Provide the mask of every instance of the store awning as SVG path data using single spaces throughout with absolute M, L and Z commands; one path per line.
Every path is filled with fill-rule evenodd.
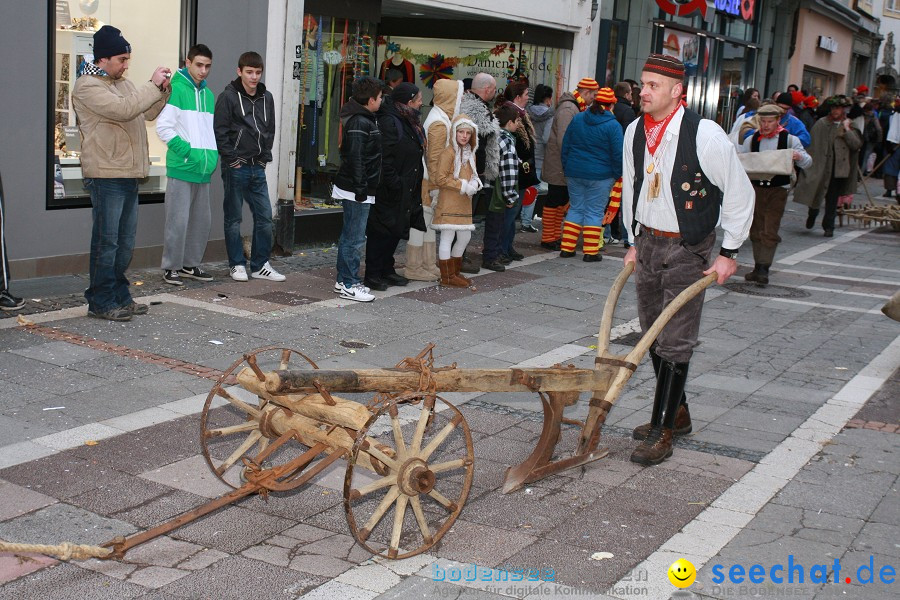
M 452 38 L 485 41 L 503 41 L 514 42 L 525 41 L 530 44 L 566 49 L 572 49 L 574 41 L 574 32 L 525 23 L 511 19 L 507 20 L 479 12 L 455 10 L 401 0 L 305 0 L 304 11 L 309 14 L 343 18 L 348 17 L 378 24 L 378 35 L 427 38 Z

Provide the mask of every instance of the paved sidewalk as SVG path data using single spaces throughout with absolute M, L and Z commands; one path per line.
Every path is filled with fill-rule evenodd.
M 790 204 L 771 285 L 763 291 L 740 278 L 707 292 L 701 336 L 687 386 L 695 431 L 679 441 L 672 459 L 653 469 L 630 464 L 630 428 L 646 420 L 653 397 L 653 373 L 646 362 L 640 366 L 611 412 L 601 440 L 611 454 L 600 461 L 541 480 L 507 496 L 499 492 L 507 467 L 523 460 L 536 443 L 542 417 L 535 394 L 447 394 L 473 430 L 475 481 L 458 522 L 430 552 L 401 562 L 373 558 L 352 537 L 344 513 L 342 460 L 300 490 L 247 499 L 130 552 L 125 561 L 58 562 L 41 557 L 0 556 L 0 598 L 296 598 L 485 598 L 567 596 L 600 598 L 737 597 L 743 592 L 778 593 L 790 586 L 794 597 L 896 597 L 896 584 L 858 584 L 857 568 L 868 561 L 900 570 L 898 480 L 900 325 L 883 316 L 878 309 L 900 285 L 900 242 L 895 232 L 844 226 L 831 240 L 802 228 L 805 215 Z M 543 253 L 534 234 L 516 238 L 526 259 L 504 273 L 482 273 L 469 291 L 418 283 L 380 293 L 373 304 L 347 303 L 332 294 L 334 250 L 320 247 L 272 263 L 289 277 L 285 283 L 230 281 L 222 264 L 208 265 L 218 281 L 176 289 L 162 283 L 158 271 L 137 272 L 139 301 L 154 302 L 150 314 L 124 324 L 88 319 L 79 295 L 85 281 L 77 277 L 14 283 L 14 291 L 32 299 L 24 317 L 37 326 L 22 326 L 13 315 L 0 321 L 0 539 L 37 543 L 97 543 L 151 527 L 230 490 L 210 472 L 202 455 L 198 414 L 215 379 L 246 351 L 273 344 L 300 350 L 323 368 L 386 367 L 435 342 L 436 363 L 476 369 L 563 363 L 592 367 L 599 319 L 609 285 L 621 267 L 622 246 L 607 248 L 600 264 Z M 743 565 L 787 563 L 789 553 L 807 569 L 807 582 L 791 586 L 717 583 L 715 566 Z M 628 284 L 619 302 L 613 332 L 614 351 L 628 351 L 638 341 L 633 283 Z M 697 564 L 700 576 L 688 592 L 675 592 L 664 570 L 681 555 Z M 837 560 L 850 584 L 809 583 L 809 567 Z M 578 429 L 567 425 L 558 447 L 561 455 L 575 446 Z M 583 419 L 587 412 L 587 395 L 566 416 Z M 406 410 L 400 418 L 408 431 L 418 413 Z M 531 572 L 538 581 L 516 581 L 516 570 Z

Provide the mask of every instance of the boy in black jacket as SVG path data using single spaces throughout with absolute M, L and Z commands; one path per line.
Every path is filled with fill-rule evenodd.
M 365 243 L 365 234 L 370 206 L 375 203 L 375 194 L 381 179 L 382 153 L 380 132 L 375 115 L 382 103 L 382 83 L 375 78 L 366 76 L 356 80 L 353 84 L 351 97 L 341 110 L 340 115 L 343 127 L 343 133 L 340 150 L 341 166 L 334 180 L 332 197 L 343 202 L 343 227 L 338 245 L 337 266 L 337 280 L 333 290 L 344 299 L 362 302 L 371 302 L 375 298 L 363 284 L 359 276 L 361 246 Z
M 275 109 L 273 96 L 260 81 L 264 67 L 263 59 L 257 52 L 244 52 L 239 59 L 236 79 L 229 84 L 216 100 L 213 125 L 216 143 L 221 161 L 221 173 L 224 185 L 224 232 L 231 276 L 234 281 L 249 281 L 240 230 L 242 218 L 242 203 L 246 201 L 254 217 L 250 269 L 252 278 L 280 281 L 287 279 L 269 264 L 273 235 L 272 213 L 265 173 L 265 165 L 272 161 L 272 152 L 275 130 Z

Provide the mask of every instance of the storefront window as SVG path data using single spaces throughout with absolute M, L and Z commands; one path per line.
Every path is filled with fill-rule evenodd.
M 835 85 L 836 77 L 832 74 L 808 68 L 803 69 L 802 82 L 802 88 L 818 98 L 824 98 L 835 94 Z
M 601 39 L 599 49 L 601 53 L 598 57 L 598 62 L 602 60 L 605 64 L 599 64 L 598 67 L 605 67 L 605 78 L 604 85 L 611 88 L 621 79 L 625 54 L 625 38 L 627 34 L 627 22 L 604 20 L 601 24 Z
M 305 43 L 293 77 L 301 80 L 300 114 L 303 125 L 298 135 L 298 171 L 295 186 L 302 191 L 301 201 L 296 203 L 298 208 L 336 208 L 341 204 L 331 199 L 331 183 L 340 166 L 339 142 L 341 131 L 339 113 L 350 95 L 352 82 L 357 76 L 368 75 L 384 80 L 389 70 L 397 69 L 404 80 L 416 84 L 423 92 L 422 121 L 426 116 L 433 97 L 432 86 L 440 79 L 460 80 L 473 77 L 481 71 L 495 76 L 499 95 L 503 92 L 510 77 L 526 76 L 531 87 L 544 83 L 554 89 L 554 100 L 566 89 L 570 50 L 524 43 L 479 41 L 390 36 L 377 37 L 372 23 L 307 14 L 304 19 Z
M 723 43 L 722 50 L 721 72 L 716 120 L 726 131 L 730 130 L 739 107 L 740 99 L 745 87 L 753 87 L 747 82 L 751 79 L 745 77 L 745 66 L 755 62 L 755 51 L 749 47 L 730 43 Z
M 74 208 L 90 206 L 89 194 L 84 187 L 80 161 L 81 138 L 71 100 L 72 89 L 85 61 L 92 60 L 93 33 L 105 24 L 111 24 L 120 29 L 134 50 L 126 76 L 135 81 L 141 81 L 148 77 L 158 65 L 164 65 L 174 70 L 178 68 L 184 18 L 183 6 L 193 0 L 156 0 L 149 2 L 138 0 L 102 0 L 84 1 L 58 0 L 55 4 L 56 11 L 51 16 L 51 33 L 55 47 L 51 69 L 53 97 L 51 122 L 53 126 L 50 154 L 53 165 L 53 193 L 48 196 L 48 208 Z M 161 201 L 165 188 L 165 164 L 166 146 L 156 135 L 155 122 L 148 122 L 146 126 L 151 164 L 149 177 L 141 181 L 139 189 L 142 201 Z
M 340 111 L 350 96 L 352 82 L 357 77 L 365 75 L 379 76 L 378 69 L 374 64 L 375 29 L 373 24 L 358 20 L 306 14 L 303 20 L 304 41 L 293 77 L 300 81 L 300 103 L 299 112 L 301 129 L 298 133 L 298 156 L 296 189 L 301 190 L 302 200 L 298 207 L 323 207 L 340 205 L 331 199 L 331 182 L 340 165 L 339 145 L 341 132 Z
M 757 41 L 756 15 L 760 9 L 760 2 L 756 1 L 746 18 L 738 5 L 725 2 L 715 4 L 717 9 L 710 22 L 704 21 L 698 12 L 686 17 L 680 17 L 662 14 L 654 29 L 654 48 L 665 54 L 677 57 L 685 63 L 686 71 L 688 106 L 728 129 L 733 121 L 737 107 L 736 103 L 744 88 L 754 86 L 756 52 L 754 45 Z

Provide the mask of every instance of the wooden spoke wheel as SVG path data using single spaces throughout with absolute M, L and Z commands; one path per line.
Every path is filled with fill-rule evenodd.
M 359 432 L 348 461 L 344 486 L 344 502 L 349 528 L 358 543 L 372 553 L 394 559 L 402 559 L 422 553 L 439 541 L 457 519 L 469 493 L 474 473 L 474 452 L 471 434 L 464 417 L 456 407 L 438 396 L 422 396 L 418 401 L 420 409 L 417 416 L 415 405 L 389 402 L 382 406 Z M 367 454 L 385 467 L 384 473 L 373 473 L 357 461 L 361 454 Z M 410 421 L 404 425 L 402 416 L 408 412 Z
M 217 381 L 208 395 L 201 414 L 201 440 L 203 455 L 212 472 L 222 481 L 233 488 L 240 487 L 246 466 L 242 459 L 252 460 L 267 448 L 270 442 L 279 436 L 266 426 L 267 418 L 274 407 L 267 407 L 268 401 L 245 390 L 236 384 L 234 378 L 243 368 L 249 368 L 258 373 L 279 369 L 286 369 L 302 360 L 301 367 L 307 369 L 307 364 L 314 369 L 319 368 L 310 358 L 295 350 L 278 347 L 266 347 L 248 353 L 231 365 Z M 298 444 L 286 444 L 269 455 L 260 468 L 284 463 L 301 454 L 304 449 Z

